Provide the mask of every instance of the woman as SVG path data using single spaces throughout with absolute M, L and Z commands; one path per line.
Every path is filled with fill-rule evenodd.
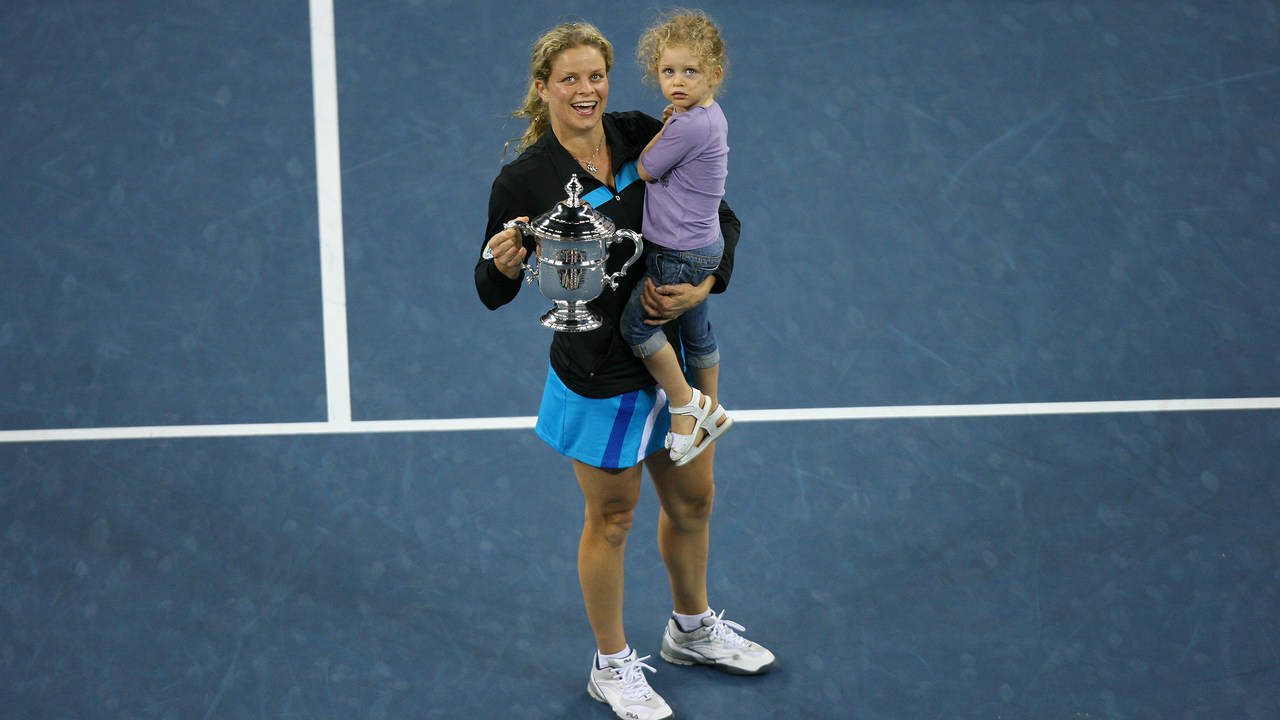
M 668 571 L 674 608 L 661 642 L 661 657 L 676 664 L 706 664 L 734 674 L 758 674 L 772 667 L 774 655 L 734 631 L 744 629 L 711 612 L 706 583 L 710 515 L 714 498 L 713 446 L 684 467 L 675 467 L 661 444 L 666 432 L 665 398 L 617 331 L 624 304 L 644 271 L 637 262 L 614 290 L 607 287 L 590 306 L 607 320 L 598 331 L 554 334 L 547 381 L 538 418 L 537 434 L 570 459 L 586 504 L 578 557 L 579 576 L 588 618 L 598 646 L 587 689 L 593 698 L 610 705 L 618 717 L 651 720 L 673 717 L 668 704 L 648 686 L 643 670 L 654 671 L 628 643 L 623 627 L 623 563 L 626 540 L 641 491 L 642 465 L 648 469 L 661 505 L 658 545 Z M 511 301 L 521 288 L 522 263 L 534 249 L 533 242 L 503 223 L 541 214 L 565 198 L 565 185 L 575 173 L 584 185 L 583 197 L 619 227 L 640 231 L 645 185 L 636 175 L 635 160 L 662 123 L 641 113 L 606 113 L 613 48 L 594 26 L 584 23 L 568 23 L 549 30 L 533 46 L 529 93 L 517 116 L 529 119 L 517 159 L 502 168 L 491 189 L 486 243 L 475 271 L 478 294 L 490 310 Z M 727 205 L 720 206 L 726 253 L 718 271 L 699 285 L 646 286 L 644 303 L 655 324 L 662 324 L 727 286 L 740 224 Z M 717 368 L 704 370 L 695 380 L 714 401 L 717 392 Z M 625 252 L 609 258 L 606 271 L 620 270 Z

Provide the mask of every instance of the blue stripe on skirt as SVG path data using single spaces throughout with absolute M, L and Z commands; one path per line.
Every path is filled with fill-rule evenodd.
M 624 468 L 633 466 L 652 453 L 661 450 L 670 425 L 665 396 L 657 385 L 609 398 L 587 398 L 573 392 L 563 384 L 553 370 L 549 369 L 535 430 L 538 435 L 554 449 L 562 454 L 593 466 L 603 468 Z
M 632 391 L 621 396 L 621 402 L 613 423 L 603 459 L 605 466 L 612 467 L 620 467 L 619 462 L 626 441 L 636 405 L 637 396 L 640 391 Z

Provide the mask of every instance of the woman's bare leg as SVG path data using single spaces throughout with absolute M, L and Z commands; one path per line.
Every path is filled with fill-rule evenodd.
M 598 649 L 605 653 L 619 652 L 627 646 L 623 621 L 624 559 L 627 536 L 632 524 L 640 493 L 642 475 L 639 465 L 621 470 L 600 469 L 574 460 L 573 467 L 585 500 L 584 523 L 578 554 L 578 572 L 588 619 L 596 639 Z
M 707 576 L 709 541 L 709 524 L 715 493 L 713 469 L 714 444 L 688 464 L 677 469 L 664 451 L 655 453 L 645 460 L 662 507 L 658 523 L 658 544 L 669 575 L 674 611 L 684 614 L 698 614 L 708 609 Z

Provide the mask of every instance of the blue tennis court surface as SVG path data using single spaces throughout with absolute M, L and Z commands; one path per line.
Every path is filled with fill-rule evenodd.
M 926 2 L 916 3 L 707 3 L 729 40 L 730 202 L 744 222 L 733 283 L 711 310 L 724 346 L 721 395 L 730 410 L 758 411 L 719 442 L 710 601 L 780 657 L 774 673 L 747 679 L 656 661 L 670 594 L 655 543 L 657 500 L 647 487 L 628 549 L 628 638 L 659 670 L 650 680 L 683 718 L 1159 718 L 1280 717 L 1280 405 L 1280 8 L 1273 3 Z M 340 173 L 317 162 L 316 62 L 311 4 L 223 2 L 8 3 L 0 11 L 0 160 L 0 716 L 18 718 L 609 718 L 584 690 L 593 647 L 575 575 L 582 500 L 567 464 L 527 430 L 488 421 L 535 414 L 550 336 L 535 320 L 549 303 L 531 290 L 495 314 L 478 303 L 470 276 L 503 143 L 523 129 L 505 116 L 522 97 L 531 39 L 559 20 L 586 17 L 616 44 L 609 109 L 661 112 L 661 96 L 640 83 L 630 54 L 654 7 L 566 3 L 334 2 Z M 351 421 L 333 417 L 333 351 L 322 243 L 341 252 Z M 784 423 L 782 410 L 998 405 L 1013 413 L 842 415 Z M 1171 400 L 1168 411 L 1019 413 L 1037 403 Z M 318 196 L 341 185 L 340 235 L 320 219 Z M 469 417 L 469 429 L 445 433 L 429 421 Z M 136 427 L 179 428 L 171 437 L 134 437 Z M 400 431 L 364 431 L 378 421 L 407 421 Z M 1177 402 L 1231 399 L 1213 412 Z

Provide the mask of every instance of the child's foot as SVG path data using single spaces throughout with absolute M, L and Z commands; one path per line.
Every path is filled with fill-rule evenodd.
M 670 416 L 671 431 L 678 435 L 693 435 L 698 426 L 698 422 L 695 416 L 679 414 L 672 412 Z
M 666 439 L 666 445 L 670 450 L 670 458 L 678 463 L 688 455 L 694 448 L 698 447 L 697 440 L 699 434 L 700 426 L 712 409 L 712 401 L 695 388 L 691 388 L 691 397 L 689 402 L 678 406 L 673 403 L 670 409 L 672 428 Z
M 688 464 L 715 441 L 734 424 L 733 418 L 727 414 L 723 406 L 713 401 L 708 396 L 706 405 L 710 408 L 706 416 L 700 420 L 693 434 L 694 441 L 690 447 L 678 457 L 672 451 L 672 458 L 677 467 Z

